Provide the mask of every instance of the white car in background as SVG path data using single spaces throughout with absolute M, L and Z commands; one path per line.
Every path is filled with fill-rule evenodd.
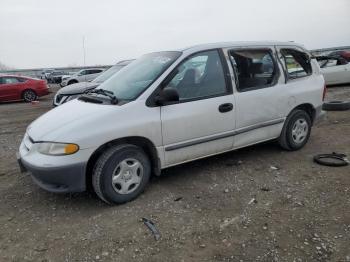
M 87 82 L 91 81 L 101 74 L 104 70 L 102 69 L 97 68 L 93 68 L 91 69 L 84 69 L 79 71 L 73 75 L 72 76 L 68 76 L 62 77 L 61 87 L 63 87 L 72 84 L 82 82 Z
M 317 59 L 321 69 L 321 73 L 322 73 L 325 79 L 326 85 L 330 85 L 341 84 L 350 83 L 350 63 L 343 58 L 339 57 L 334 57 L 328 56 L 330 57 L 324 56 L 326 57 L 318 57 Z

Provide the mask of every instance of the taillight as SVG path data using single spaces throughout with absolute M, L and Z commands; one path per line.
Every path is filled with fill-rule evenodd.
M 325 98 L 327 92 L 327 88 L 325 83 L 323 91 L 322 101 L 326 100 L 325 99 Z

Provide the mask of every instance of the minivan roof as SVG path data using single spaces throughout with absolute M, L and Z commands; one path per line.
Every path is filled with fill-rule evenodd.
M 259 46 L 271 46 L 275 45 L 282 46 L 295 46 L 303 49 L 306 50 L 306 49 L 303 45 L 293 42 L 289 42 L 269 41 L 235 41 L 231 42 L 224 42 L 212 43 L 196 45 L 178 50 L 180 51 L 195 52 L 210 49 L 220 48 L 233 47 L 240 47 Z

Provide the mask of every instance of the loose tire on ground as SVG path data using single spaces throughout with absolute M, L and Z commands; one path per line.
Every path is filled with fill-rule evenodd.
M 27 89 L 29 90 L 24 90 L 22 94 L 22 97 L 25 102 L 31 102 L 36 100 L 37 99 L 37 95 L 33 90 Z
M 328 102 L 324 102 L 322 109 L 326 111 L 340 111 L 349 110 L 350 108 L 350 101 L 330 101 Z
M 149 158 L 142 149 L 134 145 L 128 144 L 123 144 L 112 147 L 106 150 L 98 159 L 93 169 L 92 182 L 94 190 L 99 197 L 108 204 L 120 204 L 131 201 L 143 192 L 149 180 L 151 173 L 151 166 Z
M 293 151 L 301 149 L 307 142 L 309 138 L 311 131 L 311 126 L 312 126 L 310 117 L 308 113 L 303 110 L 293 110 L 289 115 L 286 120 L 284 125 L 280 136 L 278 140 L 279 143 L 282 148 L 289 151 Z
M 334 152 L 331 154 L 319 154 L 314 156 L 314 162 L 315 162 L 321 165 L 336 167 L 346 166 L 349 165 L 349 160 L 347 159 L 345 154 L 338 154 Z

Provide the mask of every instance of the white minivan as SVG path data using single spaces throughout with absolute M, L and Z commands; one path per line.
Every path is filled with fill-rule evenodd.
M 29 170 L 33 179 L 40 187 L 52 192 L 77 192 L 86 190 L 91 185 L 99 197 L 107 203 L 124 203 L 137 197 L 145 188 L 152 174 L 159 175 L 164 168 L 270 140 L 277 140 L 285 150 L 297 150 L 303 147 L 309 138 L 312 125 L 323 115 L 322 106 L 325 93 L 325 84 L 316 60 L 311 58 L 308 52 L 301 46 L 291 42 L 234 42 L 201 45 L 176 51 L 166 51 L 147 54 L 134 61 L 91 92 L 50 111 L 35 120 L 28 128 L 19 149 L 18 161 L 23 172 Z

